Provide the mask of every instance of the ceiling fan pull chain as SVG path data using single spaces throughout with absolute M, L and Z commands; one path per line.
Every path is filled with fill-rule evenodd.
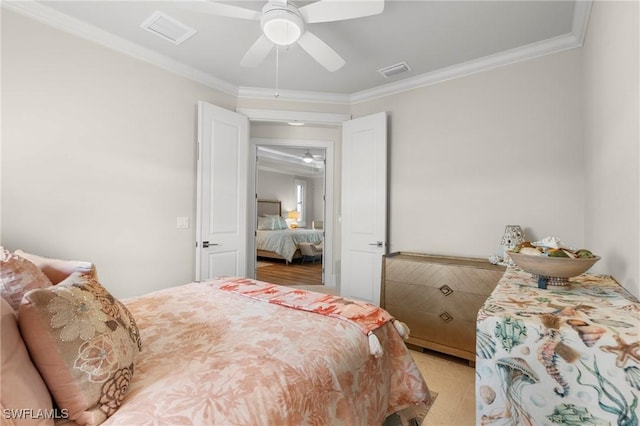
M 275 95 L 274 93 L 275 98 L 279 98 L 278 88 L 279 90 L 279 48 L 280 47 L 276 46 L 276 74 Z

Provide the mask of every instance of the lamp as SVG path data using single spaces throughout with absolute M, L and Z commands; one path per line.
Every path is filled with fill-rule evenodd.
M 298 227 L 297 220 L 298 220 L 300 216 L 298 211 L 294 210 L 288 212 L 287 217 L 287 221 L 289 228 L 294 229 Z
M 311 163 L 314 159 L 313 155 L 308 151 L 303 155 L 302 160 L 306 163 Z
M 501 242 L 503 249 L 503 262 L 510 265 L 514 265 L 512 261 L 509 257 L 508 252 L 511 248 L 512 249 L 521 243 L 525 241 L 525 235 L 523 229 L 518 225 L 506 225 L 504 233 Z
M 291 4 L 287 3 L 286 7 L 276 6 L 269 2 L 264 6 L 261 18 L 261 27 L 266 37 L 276 45 L 285 46 L 291 45 L 299 39 L 303 32 L 304 26 L 304 22 L 297 8 Z

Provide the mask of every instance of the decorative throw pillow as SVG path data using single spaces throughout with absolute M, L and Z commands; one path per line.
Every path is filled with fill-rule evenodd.
M 52 401 L 47 387 L 32 362 L 19 330 L 15 312 L 4 298 L 0 298 L 1 329 L 2 343 L 0 347 L 2 357 L 0 375 L 2 383 L 0 390 L 0 398 L 3 409 L 2 414 L 2 426 L 7 420 L 10 424 L 23 425 L 54 425 L 54 420 L 48 415 L 53 413 Z M 23 411 L 11 416 L 12 410 L 22 409 Z
M 266 215 L 268 216 L 258 218 L 258 230 L 276 230 L 283 229 L 277 216 Z M 286 226 L 286 221 L 285 224 Z
M 15 422 L 14 422 L 13 418 L 8 418 L 5 416 L 3 416 L 1 425 L 4 426 L 16 426 Z M 0 402 L 0 409 L 3 414 L 7 408 Z
M 258 229 L 271 230 L 277 230 L 288 229 L 288 225 L 285 219 L 278 215 L 264 215 L 264 217 L 258 217 Z M 262 224 L 263 227 L 260 227 L 261 223 L 260 219 L 263 219 Z
M 80 272 L 86 274 L 92 275 L 96 274 L 95 267 L 92 263 L 84 261 L 68 260 L 64 260 L 44 257 L 19 250 L 15 250 L 14 253 L 36 265 L 49 279 L 54 286 L 65 279 L 74 272 Z
M 273 222 L 272 218 L 262 217 L 258 217 L 257 229 L 260 230 L 271 230 L 273 226 Z
M 100 424 L 117 410 L 126 395 L 133 372 L 135 355 L 141 346 L 138 329 L 132 316 L 123 304 L 117 300 L 92 276 L 76 272 L 58 285 L 28 292 L 24 297 L 19 310 L 19 323 L 23 337 L 35 364 L 59 407 L 68 410 L 69 418 L 80 424 L 93 425 Z
M 10 305 L 16 311 L 17 311 L 23 296 L 26 292 L 33 289 L 50 287 L 52 283 L 36 265 L 29 261 L 17 255 L 12 253 L 0 246 L 0 292 L 2 296 Z

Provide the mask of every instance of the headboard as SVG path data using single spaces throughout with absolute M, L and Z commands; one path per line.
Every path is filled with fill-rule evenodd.
M 257 200 L 257 215 L 258 217 L 266 215 L 276 215 L 281 216 L 281 201 L 267 200 Z

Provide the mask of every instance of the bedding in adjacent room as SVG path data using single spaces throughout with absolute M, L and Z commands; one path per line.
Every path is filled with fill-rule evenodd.
M 272 251 L 288 261 L 291 262 L 300 242 L 309 242 L 315 244 L 319 244 L 324 238 L 323 230 L 303 229 L 296 229 L 264 230 L 257 229 L 256 246 L 257 250 Z

